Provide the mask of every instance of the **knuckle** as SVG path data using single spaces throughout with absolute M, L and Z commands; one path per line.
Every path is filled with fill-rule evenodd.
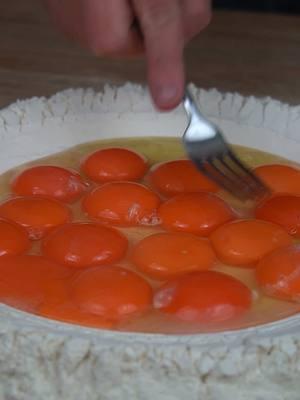
M 200 19 L 201 17 L 201 28 L 203 28 L 207 27 L 210 23 L 212 19 L 212 12 L 211 8 L 209 8 L 205 10 L 206 11 L 202 13 Z
M 166 0 L 144 0 L 140 7 L 140 18 L 143 25 L 145 29 L 151 32 L 151 30 L 154 34 L 159 33 L 159 30 L 174 23 L 179 17 L 179 7 L 177 7 L 177 2 Z
M 200 0 L 195 0 L 191 9 L 192 16 L 195 21 L 197 21 L 197 24 L 200 30 L 206 27 L 210 23 L 212 18 L 212 13 L 211 2 L 210 0 L 198 1 Z
M 189 6 L 186 11 L 185 20 L 185 25 L 186 39 L 189 40 L 197 35 L 210 24 L 212 17 L 212 13 L 210 1 L 204 1 L 200 2 L 197 0 L 193 0 L 188 4 Z

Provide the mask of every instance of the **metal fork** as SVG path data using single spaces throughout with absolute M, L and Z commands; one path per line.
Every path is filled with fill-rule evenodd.
M 187 87 L 183 101 L 184 107 L 189 119 L 189 123 L 183 137 L 183 142 L 190 158 L 201 172 L 206 176 L 228 192 L 241 200 L 258 200 L 268 195 L 270 191 L 267 187 L 233 152 L 225 140 L 219 128 L 205 118 L 200 111 L 195 102 L 188 88 Z

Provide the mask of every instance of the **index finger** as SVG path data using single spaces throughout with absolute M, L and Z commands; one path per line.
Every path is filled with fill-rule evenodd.
M 159 108 L 164 109 L 169 109 L 175 107 L 181 100 L 183 95 L 185 76 L 183 58 L 184 40 L 183 23 L 180 4 L 178 0 L 133 0 L 135 10 L 144 37 L 148 67 L 148 79 L 151 91 L 154 101 Z

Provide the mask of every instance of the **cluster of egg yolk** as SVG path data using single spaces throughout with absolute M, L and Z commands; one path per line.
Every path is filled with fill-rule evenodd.
M 282 165 L 267 165 L 256 168 L 256 172 L 272 190 L 272 196 L 251 208 L 251 216 L 241 217 L 219 194 L 220 189 L 199 172 L 189 160 L 173 160 L 149 167 L 147 160 L 141 155 L 127 148 L 105 148 L 88 155 L 81 163 L 79 172 L 56 166 L 40 165 L 24 169 L 12 180 L 10 196 L 0 204 L 0 302 L 49 318 L 93 327 L 112 328 L 125 318 L 134 318 L 152 310 L 172 315 L 183 321 L 205 323 L 226 321 L 246 313 L 254 302 L 252 292 L 243 281 L 217 270 L 220 264 L 253 270 L 259 290 L 267 296 L 295 302 L 300 301 L 300 246 L 295 242 L 300 235 L 300 171 L 294 167 Z M 154 226 L 158 230 L 132 244 L 128 239 L 126 229 L 141 229 Z M 74 217 L 72 204 L 80 204 L 82 218 Z M 127 265 L 120 265 L 126 259 Z

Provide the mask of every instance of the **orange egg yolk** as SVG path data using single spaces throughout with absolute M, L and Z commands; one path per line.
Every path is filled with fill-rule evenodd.
M 299 243 L 294 245 L 288 246 L 277 250 L 263 258 L 259 263 L 256 269 L 256 279 L 258 284 L 265 293 L 269 296 L 290 301 L 300 302 L 300 247 Z
M 157 209 L 160 203 L 159 197 L 152 191 L 141 184 L 126 182 L 115 182 L 106 184 L 97 188 L 86 196 L 83 201 L 82 206 L 83 210 L 87 213 L 89 217 L 100 222 L 120 226 L 154 225 L 158 224 Z
M 114 266 L 103 266 L 93 268 L 82 272 L 77 276 L 71 284 L 71 297 L 74 302 L 82 311 L 101 316 L 111 320 L 119 320 L 134 315 L 142 313 L 150 308 L 152 300 L 152 289 L 148 282 L 135 273 L 120 267 Z
M 95 182 L 102 183 L 117 181 L 138 181 L 144 176 L 148 168 L 147 162 L 143 156 L 131 150 L 124 148 L 108 148 L 99 150 L 89 155 L 82 163 L 81 168 L 85 175 Z
M 0 256 L 11 254 L 18 255 L 24 253 L 30 249 L 31 245 L 27 231 L 19 225 L 7 220 L 0 219 Z
M 37 314 L 43 317 L 56 320 L 62 322 L 70 323 L 80 325 L 87 326 L 95 328 L 110 329 L 113 327 L 113 322 L 107 319 L 95 314 L 88 313 L 81 311 L 79 307 L 75 306 L 72 302 L 68 301 L 68 302 L 54 305 L 48 302 L 44 302 L 37 310 Z
M 275 164 L 273 165 L 266 165 L 255 168 L 254 172 L 266 183 L 273 192 L 278 193 L 283 193 L 287 194 L 300 195 L 300 184 L 299 186 L 300 178 L 300 170 L 290 166 L 284 165 Z
M 139 242 L 132 250 L 131 259 L 134 264 L 141 272 L 154 279 L 163 280 L 189 272 L 211 268 L 216 261 L 214 252 L 209 242 L 206 240 L 190 234 L 180 233 L 159 233 L 147 237 Z
M 6 304 L 28 311 L 33 311 L 45 301 L 50 299 L 54 302 L 59 302 L 65 295 L 67 281 L 72 275 L 71 271 L 65 267 L 48 260 L 41 256 L 27 255 L 8 255 L 0 257 L 0 301 Z
M 219 226 L 235 218 L 232 210 L 224 201 L 213 194 L 203 192 L 201 193 L 195 193 L 178 195 L 170 199 L 161 205 L 159 209 L 159 215 L 163 227 L 168 230 L 175 231 L 180 231 L 187 232 L 202 236 L 207 236 Z
M 64 204 L 52 199 L 37 197 L 19 197 L 10 199 L 0 204 L 0 217 L 11 220 L 25 228 L 29 234 L 30 239 L 37 240 L 43 237 L 52 229 L 71 220 L 72 214 L 68 207 L 64 205 Z
M 186 322 L 194 322 L 205 323 L 225 321 L 238 317 L 250 308 L 252 301 L 252 294 L 248 287 L 238 280 L 228 275 L 214 271 L 199 271 L 182 276 L 168 282 L 158 289 L 154 297 L 154 307 L 164 313 L 171 314 Z
M 12 192 L 20 196 L 30 196 L 35 195 L 42 196 L 46 196 L 65 202 L 70 203 L 76 201 L 87 189 L 87 183 L 85 183 L 78 173 L 64 168 L 53 166 L 35 166 L 25 170 L 16 176 L 11 185 Z
M 74 223 L 62 226 L 48 235 L 44 240 L 42 246 L 42 252 L 46 257 L 51 259 L 56 262 L 77 268 L 112 263 L 118 261 L 123 258 L 127 250 L 128 242 L 125 236 L 114 229 L 91 223 Z
M 218 228 L 210 237 L 211 242 L 218 257 L 222 262 L 229 265 L 254 267 L 260 259 L 278 248 L 292 244 L 292 239 L 284 229 L 277 225 L 265 221 L 255 220 L 241 220 L 228 223 Z
M 200 172 L 197 169 L 191 161 L 187 160 L 175 160 L 159 164 L 153 167 L 148 176 L 148 180 L 152 187 L 166 197 L 170 197 L 182 193 L 187 193 L 203 191 L 215 192 L 219 189 L 214 183 L 207 178 Z
M 274 223 L 279 225 L 285 229 L 289 234 L 299 237 L 300 233 L 300 196 L 286 195 L 277 195 L 267 200 L 258 206 L 255 211 L 256 218 Z

